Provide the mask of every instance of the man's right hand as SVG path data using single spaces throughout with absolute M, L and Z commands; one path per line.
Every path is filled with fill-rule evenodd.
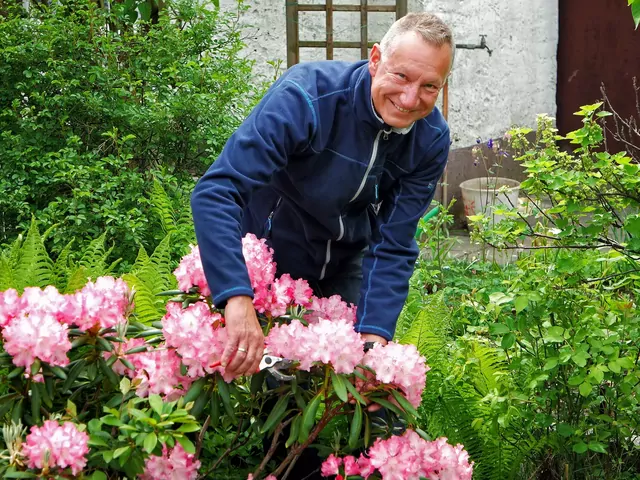
M 247 296 L 237 296 L 228 299 L 224 315 L 228 338 L 226 346 L 222 356 L 221 363 L 227 374 L 232 376 L 251 375 L 257 372 L 264 352 L 264 336 L 255 311 L 251 297 Z

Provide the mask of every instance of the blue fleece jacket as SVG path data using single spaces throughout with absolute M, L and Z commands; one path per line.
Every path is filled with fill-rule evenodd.
M 338 271 L 342 262 L 365 250 L 361 296 L 357 311 L 357 331 L 392 339 L 397 319 L 408 294 L 408 284 L 418 253 L 414 237 L 418 222 L 432 200 L 437 182 L 445 167 L 450 143 L 448 126 L 437 108 L 427 117 L 402 130 L 391 128 L 377 116 L 371 102 L 371 78 L 366 61 L 356 62 L 325 61 L 299 64 L 287 70 L 272 86 L 260 102 L 228 141 L 219 157 L 197 184 L 191 200 L 197 238 L 206 276 L 215 306 L 223 307 L 231 296 L 253 294 L 241 248 L 241 238 L 247 231 L 269 238 L 279 270 L 310 280 L 329 278 Z

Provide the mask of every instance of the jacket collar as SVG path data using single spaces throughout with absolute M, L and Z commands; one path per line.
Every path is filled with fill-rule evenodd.
M 354 74 L 352 82 L 354 108 L 356 113 L 356 117 L 378 130 L 384 130 L 405 135 L 410 132 L 414 124 L 404 128 L 398 128 L 387 125 L 374 109 L 371 93 L 371 83 L 372 79 L 368 69 L 368 61 L 365 60 L 361 66 L 357 68 Z

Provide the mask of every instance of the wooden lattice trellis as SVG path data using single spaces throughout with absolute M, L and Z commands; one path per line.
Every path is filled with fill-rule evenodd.
M 286 25 L 287 39 L 287 66 L 289 67 L 300 62 L 300 48 L 326 48 L 326 58 L 329 60 L 333 59 L 334 48 L 356 48 L 360 50 L 361 59 L 366 59 L 368 55 L 368 50 L 374 42 L 368 42 L 368 12 L 384 12 L 395 13 L 396 20 L 407 14 L 407 0 L 396 0 L 395 5 L 369 5 L 367 0 L 360 0 L 360 4 L 334 4 L 332 0 L 326 0 L 326 4 L 302 4 L 294 0 L 286 0 L 286 13 L 287 21 Z M 315 12 L 326 12 L 326 41 L 300 41 L 299 30 L 299 15 L 300 11 Z M 334 32 L 333 17 L 333 12 L 360 12 L 360 41 L 334 41 L 333 36 Z

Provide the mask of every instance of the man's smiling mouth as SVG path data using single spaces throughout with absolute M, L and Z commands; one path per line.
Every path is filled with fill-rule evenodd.
M 411 111 L 412 110 L 405 109 L 399 106 L 392 101 L 390 99 L 390 101 L 396 109 L 403 113 L 410 113 Z

